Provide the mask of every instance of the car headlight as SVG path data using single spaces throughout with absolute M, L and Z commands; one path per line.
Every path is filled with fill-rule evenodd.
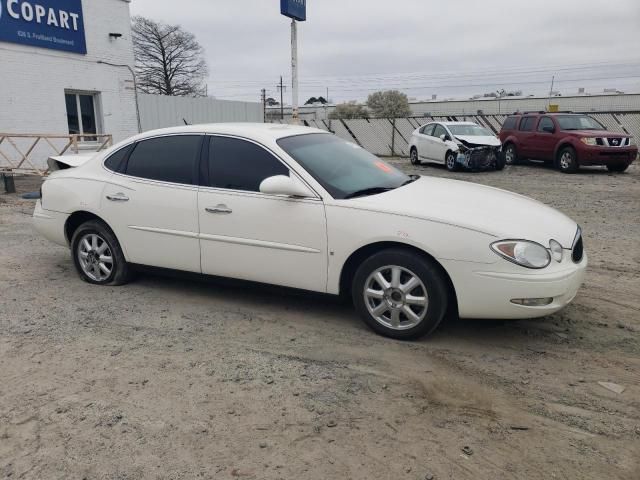
M 536 269 L 541 269 L 547 267 L 551 261 L 551 256 L 548 250 L 540 244 L 534 242 L 523 240 L 505 240 L 492 243 L 491 247 L 493 251 L 507 260 L 527 268 Z
M 584 138 L 580 138 L 580 141 L 585 144 L 588 145 L 593 146 L 597 145 L 597 139 L 594 137 L 582 137 Z
M 549 243 L 551 255 L 554 260 L 558 262 L 561 262 L 563 257 L 563 248 L 560 243 L 555 240 L 551 239 Z

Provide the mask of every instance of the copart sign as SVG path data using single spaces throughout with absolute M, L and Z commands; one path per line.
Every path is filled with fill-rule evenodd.
M 87 54 L 84 27 L 84 21 L 81 0 L 0 0 L 0 42 L 8 42 L 83 54 Z

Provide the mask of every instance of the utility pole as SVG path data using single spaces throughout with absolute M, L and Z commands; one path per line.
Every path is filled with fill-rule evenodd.
M 267 118 L 266 117 L 266 89 L 263 88 L 261 91 L 261 99 L 263 107 L 263 123 L 266 123 Z
M 286 88 L 287 87 L 283 85 L 283 78 L 284 77 L 280 76 L 280 84 L 275 87 L 280 90 L 280 96 L 281 100 L 280 104 L 281 108 L 281 120 L 285 119 L 284 118 L 284 110 L 283 97 L 283 93 Z
M 291 22 L 291 48 L 292 80 L 292 122 L 297 125 L 298 122 L 298 51 L 297 28 L 297 23 L 294 17 Z
M 552 77 L 551 87 L 550 89 L 548 101 L 547 111 L 549 111 L 550 106 L 551 102 L 551 98 L 553 94 L 553 91 L 555 79 L 555 75 L 553 76 Z

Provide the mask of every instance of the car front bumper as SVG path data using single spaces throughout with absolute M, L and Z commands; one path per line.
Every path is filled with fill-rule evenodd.
M 35 229 L 46 238 L 51 241 L 62 246 L 66 246 L 68 245 L 64 230 L 66 221 L 70 215 L 62 213 L 43 209 L 42 206 L 41 200 L 38 200 L 33 214 L 32 221 Z
M 638 153 L 638 148 L 634 146 L 629 147 L 621 147 L 617 148 L 611 147 L 590 147 L 582 149 L 582 151 L 578 152 L 578 157 L 580 164 L 587 165 L 606 165 L 629 164 L 636 160 Z
M 445 266 L 452 280 L 457 295 L 459 316 L 465 318 L 519 319 L 540 317 L 552 314 L 568 305 L 575 297 L 584 280 L 588 260 L 585 252 L 583 259 L 575 265 L 569 258 L 549 272 L 532 270 L 521 272 L 508 272 L 492 271 L 492 265 L 471 264 L 467 262 L 448 262 Z M 511 303 L 515 299 L 542 299 L 544 298 L 552 299 L 549 304 L 542 306 L 528 306 Z

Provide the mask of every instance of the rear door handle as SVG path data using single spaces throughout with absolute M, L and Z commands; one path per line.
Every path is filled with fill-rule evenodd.
M 221 204 L 214 207 L 206 207 L 205 209 L 208 213 L 217 214 L 221 214 L 225 215 L 233 213 L 232 212 L 232 210 L 225 205 Z
M 118 193 L 115 195 L 107 195 L 106 197 L 109 201 L 118 202 L 125 202 L 129 201 L 129 197 L 122 193 Z

